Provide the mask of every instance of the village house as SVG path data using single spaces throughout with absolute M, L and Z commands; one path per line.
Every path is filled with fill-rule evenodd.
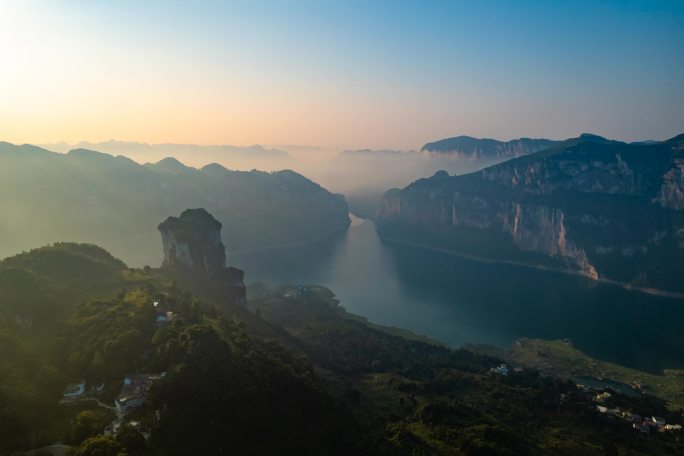
M 681 431 L 682 429 L 682 425 L 676 424 L 665 424 L 662 429 L 665 431 Z
M 502 364 L 498 366 L 490 369 L 490 372 L 494 373 L 499 375 L 506 376 L 509 374 L 509 369 L 507 365 L 506 364 Z
M 158 324 L 162 324 L 167 323 L 173 321 L 178 318 L 173 311 L 168 310 L 167 306 L 164 306 L 161 301 L 155 300 L 157 301 L 153 301 L 153 306 L 155 310 L 156 314 L 155 322 Z
M 144 404 L 148 390 L 152 383 L 165 377 L 166 373 L 164 372 L 160 374 L 131 374 L 124 377 L 123 383 L 120 395 L 115 400 L 115 407 L 120 414 L 125 414 L 131 409 L 139 407 Z
M 79 397 L 84 394 L 86 390 L 86 386 L 85 381 L 82 381 L 78 383 L 73 383 L 68 385 L 63 393 L 63 397 L 66 399 L 71 399 Z
M 617 417 L 630 424 L 632 428 L 642 433 L 649 434 L 655 430 L 662 432 L 680 431 L 683 427 L 678 424 L 667 424 L 664 418 L 655 416 L 647 417 L 643 417 L 639 414 L 635 414 L 630 411 L 617 408 L 609 408 L 604 405 L 596 405 L 595 410 L 601 414 Z M 606 399 L 610 397 L 610 393 L 602 393 L 594 398 L 594 401 L 603 403 Z
M 650 420 L 657 428 L 661 428 L 665 426 L 666 425 L 666 421 L 664 418 L 660 417 L 652 416 Z
M 173 321 L 175 317 L 174 313 L 171 311 L 164 311 L 160 312 L 157 312 L 157 316 L 155 320 L 156 324 L 161 324 Z
M 611 393 L 607 392 L 603 392 L 598 394 L 594 397 L 594 402 L 603 403 L 612 397 Z
M 119 414 L 125 414 L 130 410 L 139 407 L 144 404 L 145 400 L 146 399 L 144 395 L 139 393 L 140 394 L 123 394 L 115 399 L 115 405 L 116 409 Z
M 633 423 L 633 428 L 637 430 L 641 433 L 649 434 L 651 431 L 652 426 L 646 421 L 645 421 L 641 423 Z

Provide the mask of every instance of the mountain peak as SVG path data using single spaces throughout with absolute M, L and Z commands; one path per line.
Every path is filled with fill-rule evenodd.
M 580 134 L 579 138 L 583 140 L 592 141 L 602 142 L 609 141 L 604 137 L 591 133 L 583 133 L 581 134 Z
M 214 176 L 219 176 L 217 177 L 223 176 L 230 172 L 227 168 L 217 163 L 210 163 L 201 168 L 201 171 L 209 175 Z
M 170 173 L 182 173 L 187 171 L 191 169 L 191 168 L 185 165 L 175 158 L 173 157 L 167 157 L 154 164 L 151 164 L 150 167 L 155 170 Z

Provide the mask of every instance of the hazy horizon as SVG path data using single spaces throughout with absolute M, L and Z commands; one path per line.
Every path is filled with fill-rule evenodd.
M 662 137 L 646 137 L 633 140 L 617 137 L 611 137 L 595 131 L 583 131 L 561 137 L 521 135 L 504 137 L 492 136 L 478 136 L 466 133 L 456 132 L 450 135 L 437 138 L 428 138 L 417 146 L 412 148 L 367 147 L 362 144 L 358 145 L 304 144 L 273 144 L 261 142 L 241 143 L 230 142 L 208 143 L 199 141 L 183 142 L 149 142 L 140 140 L 111 138 L 100 140 L 83 139 L 71 142 L 62 140 L 44 142 L 30 141 L 15 142 L 15 144 L 28 144 L 46 148 L 51 146 L 76 147 L 86 144 L 98 145 L 108 143 L 137 144 L 141 145 L 158 146 L 188 145 L 204 147 L 229 147 L 242 148 L 261 147 L 285 152 L 289 150 L 313 152 L 319 151 L 340 152 L 355 150 L 366 150 L 377 151 L 388 150 L 405 152 L 418 151 L 426 144 L 430 142 L 460 136 L 467 136 L 479 139 L 490 139 L 505 142 L 523 138 L 540 139 L 547 139 L 559 141 L 580 136 L 582 134 L 593 134 L 613 140 L 625 142 L 658 141 L 664 141 L 684 133 L 684 124 L 681 129 Z
M 571 5 L 548 5 L 530 1 L 511 3 L 432 2 L 417 8 L 409 2 L 322 4 L 310 1 L 256 5 L 250 2 L 187 4 L 154 2 L 105 4 L 79 1 L 65 3 L 45 0 L 21 1 L 0 1 L 0 54 L 8 71 L 0 73 L 0 94 L 4 104 L 0 119 L 0 138 L 14 143 L 99 142 L 113 138 L 151 143 L 214 144 L 305 144 L 327 148 L 418 149 L 424 142 L 457 135 L 503 139 L 526 137 L 567 138 L 586 131 L 626 141 L 666 139 L 684 131 L 684 64 L 679 57 L 684 46 L 684 5 L 680 2 L 575 2 Z

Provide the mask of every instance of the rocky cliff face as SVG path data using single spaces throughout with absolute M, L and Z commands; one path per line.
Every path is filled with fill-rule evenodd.
M 157 227 L 162 235 L 164 256 L 163 267 L 169 267 L 181 266 L 212 276 L 226 266 L 225 247 L 221 241 L 221 224 L 204 209 L 188 209 L 178 217 L 169 217 Z
M 656 199 L 659 204 L 664 207 L 676 210 L 684 209 L 684 159 L 675 159 L 672 167 L 667 171 L 663 177 L 661 187 Z
M 179 217 L 169 217 L 157 227 L 161 233 L 164 255 L 163 268 L 179 271 L 185 273 L 190 273 L 191 278 L 203 281 L 237 304 L 245 304 L 246 289 L 243 281 L 244 272 L 236 268 L 226 266 L 225 247 L 221 239 L 221 223 L 204 209 L 186 209 Z
M 442 172 L 428 179 L 422 179 L 401 190 L 388 191 L 377 210 L 378 229 L 384 237 L 430 244 L 484 257 L 511 260 L 578 271 L 592 278 L 604 277 L 641 286 L 679 290 L 684 288 L 684 186 L 680 141 L 676 139 L 658 144 L 630 145 L 591 136 L 569 140 L 553 149 L 506 162 L 470 175 L 451 177 Z

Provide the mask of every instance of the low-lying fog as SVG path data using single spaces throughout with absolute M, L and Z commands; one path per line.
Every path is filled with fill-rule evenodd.
M 449 154 L 433 153 L 418 151 L 376 150 L 344 150 L 311 146 L 282 145 L 268 146 L 257 145 L 244 147 L 225 145 L 208 146 L 185 144 L 149 144 L 132 142 L 109 141 L 98 143 L 85 142 L 71 145 L 64 143 L 39 145 L 51 151 L 65 153 L 72 149 L 81 148 L 117 155 L 122 155 L 141 163 L 155 163 L 166 157 L 174 157 L 186 165 L 199 168 L 211 163 L 218 163 L 229 169 L 242 170 L 257 169 L 267 171 L 291 169 L 307 177 L 333 192 L 345 195 L 353 212 L 363 217 L 371 216 L 377 203 L 384 192 L 390 188 L 403 187 L 420 178 L 427 177 L 442 169 L 452 174 L 463 174 L 481 169 L 497 162 L 496 160 L 472 160 Z

